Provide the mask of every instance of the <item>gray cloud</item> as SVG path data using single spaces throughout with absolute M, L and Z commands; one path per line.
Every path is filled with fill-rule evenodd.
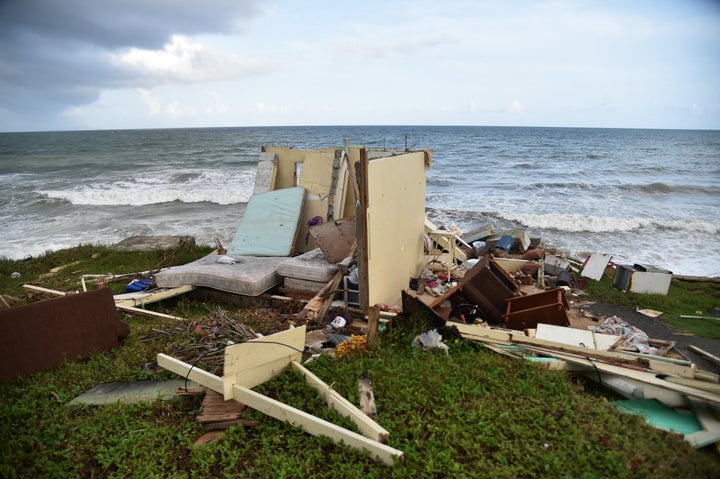
M 148 76 L 118 64 L 116 55 L 130 48 L 158 50 L 171 41 L 172 35 L 225 34 L 236 34 L 241 32 L 243 24 L 262 13 L 259 0 L 207 0 L 195 2 L 179 2 L 171 0 L 109 0 L 98 1 L 76 0 L 51 1 L 43 0 L 2 0 L 0 4 L 0 108 L 14 111 L 46 105 L 49 111 L 94 101 L 102 89 L 132 86 L 147 86 Z M 253 68 L 237 69 L 245 74 L 253 73 Z

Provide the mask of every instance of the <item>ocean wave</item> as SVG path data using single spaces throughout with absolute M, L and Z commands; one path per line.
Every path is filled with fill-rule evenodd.
M 720 230 L 720 224 L 696 219 L 670 220 L 661 220 L 642 218 L 624 218 L 574 214 L 521 214 L 505 212 L 498 212 L 493 215 L 505 220 L 518 222 L 528 228 L 547 229 L 570 232 L 589 232 L 593 233 L 626 232 L 638 230 L 643 228 L 649 229 L 693 231 L 706 234 L 718 234 Z
M 187 203 L 207 202 L 224 205 L 248 202 L 251 190 L 210 189 L 192 190 L 179 188 L 151 189 L 142 190 L 85 188 L 77 190 L 52 190 L 39 192 L 50 199 L 63 200 L 75 205 L 112 206 L 138 206 L 173 202 L 177 201 Z
M 707 187 L 692 185 L 671 185 L 661 182 L 652 182 L 654 183 L 640 184 L 632 184 L 620 185 L 619 188 L 626 191 L 637 191 L 649 194 L 671 194 L 675 193 L 686 194 L 718 194 L 719 192 L 718 187 Z

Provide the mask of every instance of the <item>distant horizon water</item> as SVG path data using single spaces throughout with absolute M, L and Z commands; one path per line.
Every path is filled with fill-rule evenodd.
M 523 228 L 546 244 L 580 258 L 594 252 L 610 254 L 618 264 L 640 263 L 664 268 L 683 275 L 720 276 L 720 130 L 697 130 L 543 127 L 405 126 L 322 126 L 179 128 L 0 133 L 0 257 L 18 259 L 80 244 L 112 244 L 132 235 L 192 235 L 200 244 L 211 244 L 214 237 L 230 241 L 252 191 L 259 151 L 263 145 L 281 145 L 299 148 L 322 148 L 342 145 L 343 140 L 370 148 L 432 148 L 432 168 L 427 171 L 426 210 L 431 220 L 467 231 L 490 222 L 497 230 Z

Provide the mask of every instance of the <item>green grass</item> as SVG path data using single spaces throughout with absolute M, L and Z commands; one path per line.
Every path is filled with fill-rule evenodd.
M 99 383 L 177 377 L 165 370 L 150 376 L 142 366 L 172 344 L 189 344 L 193 335 L 181 334 L 171 337 L 153 331 L 181 327 L 178 322 L 123 314 L 131 326 L 131 335 L 115 350 L 95 355 L 85 363 L 68 363 L 52 371 L 43 372 L 0 385 L 0 477 L 306 477 L 431 478 L 435 477 L 542 478 L 582 477 L 651 478 L 716 477 L 720 462 L 716 453 L 690 448 L 680 436 L 654 429 L 635 416 L 622 416 L 602 395 L 589 392 L 569 376 L 505 357 L 445 334 L 450 351 L 423 351 L 410 347 L 413 337 L 428 328 L 422 317 L 403 318 L 392 324 L 375 351 L 339 360 L 323 358 L 306 366 L 354 404 L 359 404 L 357 381 L 365 370 L 372 374 L 380 424 L 390 432 L 389 445 L 405 452 L 405 465 L 385 466 L 357 453 L 250 410 L 245 417 L 260 420 L 258 427 L 232 427 L 221 441 L 197 449 L 191 445 L 204 431 L 193 419 L 200 410 L 200 397 L 131 405 L 116 404 L 99 407 L 69 407 L 65 403 Z M 23 262 L 0 260 L 0 293 L 23 297 L 20 285 L 60 265 L 81 262 L 39 282 L 47 288 L 76 289 L 78 274 L 114 272 L 120 274 L 166 266 L 169 258 L 180 263 L 207 253 L 202 247 L 185 251 L 119 254 L 103 248 L 82 247 Z M 349 429 L 354 426 L 326 407 L 318 395 L 292 370 L 254 389 Z M 259 330 L 276 320 L 269 309 L 264 315 L 247 309 L 242 301 L 217 304 L 189 294 L 156 306 L 160 310 L 202 322 L 219 306 L 230 315 Z M 6 283 L 8 273 L 24 268 L 19 283 Z M 591 294 L 616 295 L 616 291 L 599 289 Z

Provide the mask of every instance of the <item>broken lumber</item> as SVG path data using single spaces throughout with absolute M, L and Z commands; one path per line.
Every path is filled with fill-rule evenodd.
M 714 363 L 720 365 L 720 357 L 715 356 L 706 351 L 703 350 L 693 345 L 689 345 L 688 348 L 693 351 L 697 353 Z

